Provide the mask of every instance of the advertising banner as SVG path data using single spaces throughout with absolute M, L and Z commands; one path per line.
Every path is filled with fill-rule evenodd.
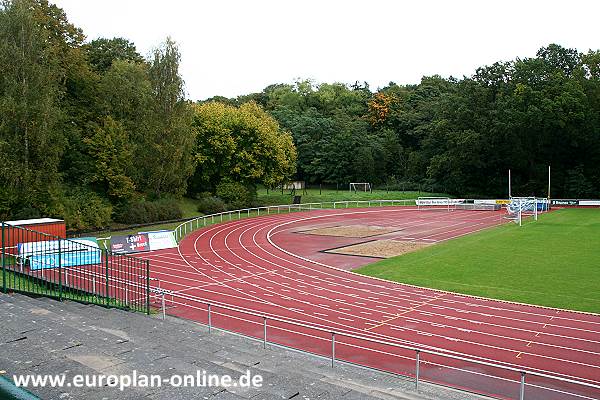
M 579 201 L 575 199 L 551 199 L 551 205 L 556 206 L 575 206 L 579 205 Z
M 474 204 L 488 204 L 488 205 L 503 204 L 498 202 L 503 200 L 489 199 L 475 199 L 474 202 Z
M 99 248 L 97 241 L 95 237 L 87 237 L 83 238 L 62 240 L 55 240 L 32 242 L 22 243 L 17 245 L 20 257 L 26 257 L 34 255 L 53 253 L 63 252 L 85 251 L 97 249 Z
M 133 234 L 135 235 L 117 236 L 111 236 L 111 249 L 113 253 L 119 254 L 123 254 L 141 252 L 150 250 L 149 243 L 148 234 Z
M 149 248 L 151 251 L 164 249 L 173 248 L 177 247 L 177 243 L 175 239 L 173 231 L 165 230 L 160 231 L 142 232 L 139 234 L 147 234 L 149 241 Z
M 97 250 L 70 252 L 65 252 L 40 255 L 35 255 L 28 257 L 29 266 L 31 270 L 47 269 L 49 268 L 66 267 L 100 264 L 101 262 L 101 250 Z
M 19 255 L 32 270 L 36 270 L 50 268 L 55 268 L 59 266 L 66 267 L 97 264 L 101 262 L 101 251 L 95 238 L 89 237 L 76 239 L 44 241 L 23 243 L 18 245 Z
M 418 199 L 416 200 L 416 204 L 420 206 L 433 206 L 438 205 L 442 206 L 453 205 L 463 204 L 465 201 L 465 199 L 447 199 L 441 198 L 439 199 Z
M 579 200 L 579 206 L 600 206 L 600 200 Z

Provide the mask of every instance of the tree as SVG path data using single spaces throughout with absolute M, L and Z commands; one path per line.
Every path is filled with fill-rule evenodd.
M 50 212 L 54 194 L 60 182 L 60 175 L 58 169 L 59 162 L 64 146 L 64 140 L 60 135 L 57 127 L 63 115 L 59 107 L 59 89 L 60 67 L 52 56 L 52 51 L 46 39 L 50 33 L 39 24 L 31 10 L 32 2 L 25 0 L 16 0 L 11 2 L 4 2 L 0 11 L 0 64 L 2 72 L 0 76 L 0 143 L 2 156 L 0 174 L 4 193 L 8 199 L 8 213 L 15 214 L 19 209 L 30 208 L 37 209 L 40 214 Z
M 152 111 L 152 89 L 146 64 L 120 60 L 116 60 L 102 76 L 99 83 L 99 91 L 101 99 L 102 114 L 110 116 L 121 123 L 130 136 L 133 143 L 143 145 L 148 132 Z
M 191 127 L 192 115 L 191 105 L 186 102 L 184 95 L 184 83 L 179 73 L 180 53 L 175 43 L 168 37 L 166 42 L 154 51 L 149 70 L 149 76 L 151 91 L 150 113 L 147 119 L 149 127 L 144 137 L 140 137 L 136 161 L 141 175 L 138 180 L 141 189 L 152 196 L 160 197 L 166 194 L 181 195 L 185 193 L 188 178 L 193 172 L 192 150 L 194 142 L 194 134 Z
M 132 170 L 133 159 L 132 158 L 131 144 L 127 134 L 122 125 L 109 116 L 104 119 L 102 126 L 95 127 L 93 136 L 84 141 L 89 147 L 89 151 L 94 161 L 94 173 L 90 178 L 90 182 L 99 186 L 100 191 L 107 194 L 114 201 L 123 203 L 132 199 L 135 193 L 135 187 L 133 181 L 126 173 Z
M 383 92 L 378 92 L 369 100 L 368 105 L 368 110 L 367 119 L 371 125 L 375 127 L 382 124 L 386 122 L 391 112 L 393 104 L 398 102 L 397 97 L 393 94 L 387 94 Z
M 261 183 L 271 187 L 284 182 L 292 176 L 295 171 L 296 151 L 289 133 L 281 130 L 277 122 L 255 103 L 251 102 L 236 107 L 218 103 L 207 103 L 195 106 L 195 113 L 193 125 L 196 135 L 196 147 L 194 154 L 197 164 L 193 189 L 199 191 L 214 190 L 223 179 L 228 178 L 233 181 L 253 185 Z
M 84 46 L 84 50 L 90 63 L 94 70 L 100 73 L 104 73 L 110 68 L 114 61 L 120 60 L 123 61 L 129 61 L 135 63 L 144 63 L 145 61 L 142 56 L 138 53 L 135 45 L 127 39 L 118 37 L 110 39 L 102 38 L 93 40 Z

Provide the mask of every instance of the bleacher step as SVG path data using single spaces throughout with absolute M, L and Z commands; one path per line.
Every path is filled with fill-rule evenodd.
M 199 370 L 236 377 L 247 370 L 263 376 L 265 384 L 262 388 L 245 389 L 197 388 L 193 391 L 187 389 L 164 387 L 159 389 L 133 390 L 125 394 L 110 388 L 73 390 L 45 388 L 37 393 L 44 398 L 129 398 L 166 399 L 175 398 L 254 399 L 404 399 L 409 400 L 436 399 L 468 399 L 477 398 L 461 392 L 459 396 L 437 388 L 433 388 L 434 397 L 426 393 L 428 389 L 417 395 L 412 389 L 415 383 L 406 379 L 339 363 L 332 369 L 327 360 L 269 345 L 266 350 L 262 348 L 262 343 L 216 330 L 209 334 L 206 327 L 190 321 L 168 316 L 164 322 L 159 315 L 147 316 L 143 314 L 44 298 L 33 298 L 18 294 L 0 294 L 0 307 L 5 311 L 6 323 L 0 326 L 3 341 L 0 341 L 0 367 L 9 373 L 80 373 L 129 374 L 134 369 L 141 373 L 160 373 L 163 377 L 175 374 L 189 374 Z

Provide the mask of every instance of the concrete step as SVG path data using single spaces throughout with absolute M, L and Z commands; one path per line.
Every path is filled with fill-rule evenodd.
M 66 301 L 30 297 L 18 294 L 0 294 L 0 307 L 4 313 L 6 324 L 0 324 L 0 369 L 11 373 L 49 373 L 130 374 L 134 370 L 146 374 L 160 374 L 163 378 L 176 374 L 193 374 L 197 370 L 204 370 L 209 373 L 237 377 L 248 370 L 254 375 L 260 374 L 266 383 L 260 388 L 175 388 L 169 387 L 137 389 L 121 392 L 113 388 L 93 389 L 72 389 L 44 388 L 34 392 L 45 398 L 83 398 L 87 399 L 116 398 L 184 399 L 193 398 L 238 399 L 402 399 L 411 400 L 434 399 L 477 399 L 463 392 L 455 392 L 424 384 L 419 395 L 413 391 L 414 384 L 411 380 L 339 363 L 332 369 L 328 360 L 270 345 L 263 350 L 262 343 L 216 330 L 209 334 L 206 327 L 190 321 L 169 317 L 164 321 L 158 315 L 148 316 L 143 314 Z

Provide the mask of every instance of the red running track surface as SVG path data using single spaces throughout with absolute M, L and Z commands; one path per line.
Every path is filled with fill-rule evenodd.
M 409 376 L 415 376 L 415 352 L 388 345 L 343 336 L 350 334 L 382 341 L 417 347 L 600 385 L 600 316 L 492 300 L 415 287 L 357 275 L 346 270 L 375 261 L 373 258 L 325 253 L 324 250 L 375 239 L 408 240 L 435 243 L 503 223 L 502 213 L 483 211 L 422 211 L 406 207 L 384 207 L 372 209 L 323 210 L 257 217 L 215 225 L 193 232 L 182 241 L 179 248 L 144 254 L 143 258 L 151 260 L 151 275 L 160 281 L 161 287 L 175 292 L 169 313 L 201 322 L 207 323 L 207 302 L 226 304 L 247 310 L 336 331 L 335 358 Z M 428 354 L 423 352 L 420 378 L 501 398 L 518 398 L 520 374 L 493 367 Z M 327 356 L 331 355 L 331 335 L 326 332 L 281 322 L 268 322 L 269 341 Z M 600 389 L 527 375 L 525 399 L 600 399 Z M 263 336 L 263 319 L 212 305 L 212 325 L 259 338 Z M 359 224 L 392 227 L 394 232 L 364 239 L 315 236 L 301 231 L 317 227 Z

